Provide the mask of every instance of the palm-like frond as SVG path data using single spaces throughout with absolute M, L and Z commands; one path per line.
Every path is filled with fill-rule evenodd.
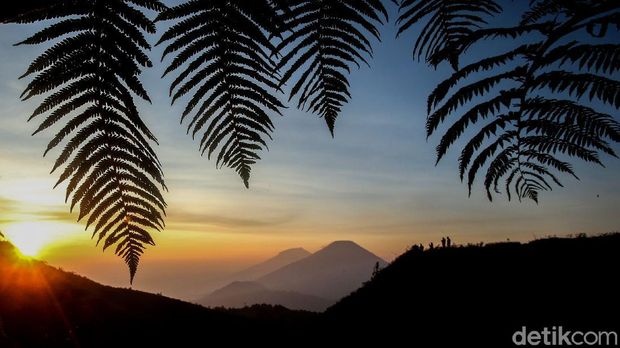
M 457 70 L 459 56 L 456 45 L 469 36 L 487 22 L 486 17 L 493 16 L 501 11 L 501 7 L 493 0 L 480 0 L 476 1 L 466 0 L 462 1 L 448 0 L 403 0 L 400 4 L 400 15 L 397 21 L 399 26 L 397 35 L 401 34 L 423 19 L 428 19 L 419 34 L 414 46 L 413 53 L 414 57 L 418 59 L 424 56 L 425 60 L 435 66 L 446 60 Z
M 286 8 L 283 12 L 284 27 L 291 32 L 278 45 L 277 52 L 282 55 L 277 68 L 286 70 L 279 82 L 283 85 L 293 78 L 295 73 L 300 72 L 300 76 L 296 80 L 291 88 L 289 100 L 298 96 L 298 107 L 317 114 L 325 120 L 333 136 L 335 122 L 344 104 L 351 98 L 347 75 L 353 65 L 367 64 L 367 57 L 372 56 L 372 46 L 367 34 L 379 39 L 379 31 L 377 26 L 387 19 L 387 11 L 380 0 L 285 0 Z
M 200 133 L 200 149 L 210 157 L 217 150 L 217 165 L 230 167 L 236 170 L 248 187 L 251 167 L 260 158 L 258 152 L 267 146 L 265 138 L 270 138 L 274 127 L 269 114 L 279 114 L 283 106 L 274 94 L 278 89 L 276 70 L 270 56 L 273 49 L 268 37 L 274 30 L 276 13 L 268 0 L 238 1 L 234 2 L 221 0 L 207 1 L 193 0 L 171 8 L 159 15 L 158 20 L 180 20 L 165 32 L 158 43 L 169 42 L 163 55 L 177 53 L 163 75 L 176 71 L 180 71 L 169 88 L 173 102 L 191 91 L 195 91 L 183 111 L 182 120 L 191 115 L 188 130 L 194 136 Z
M 63 170 L 56 185 L 67 182 L 66 199 L 71 199 L 71 209 L 79 205 L 79 219 L 86 219 L 87 228 L 94 224 L 93 237 L 103 244 L 104 250 L 113 245 L 129 267 L 131 281 L 135 274 L 146 244 L 155 244 L 149 231 L 162 229 L 165 204 L 159 186 L 165 188 L 161 166 L 149 142 L 157 141 L 141 119 L 133 99 L 132 93 L 148 101 L 148 96 L 138 77 L 143 67 L 152 65 L 144 51 L 150 48 L 142 32 L 154 33 L 154 25 L 139 8 L 161 10 L 165 8 L 158 0 L 109 0 L 104 1 L 55 1 L 46 7 L 28 11 L 15 18 L 16 22 L 32 22 L 54 18 L 58 20 L 18 44 L 39 44 L 54 40 L 54 44 L 31 63 L 23 76 L 34 75 L 22 95 L 24 100 L 36 96 L 48 94 L 29 119 L 42 119 L 35 134 L 54 126 L 61 127 L 46 148 L 46 154 L 60 145 L 65 145 L 51 171 Z
M 619 68 L 620 45 L 603 42 L 599 44 L 584 44 L 577 41 L 561 44 L 574 33 L 584 31 L 591 32 L 591 26 L 617 22 L 620 5 L 604 1 L 574 10 L 581 1 L 567 2 L 561 6 L 553 1 L 541 1 L 538 6 L 525 13 L 522 24 L 514 28 L 485 28 L 475 31 L 468 37 L 455 44 L 459 55 L 479 41 L 497 37 L 518 37 L 522 43 L 530 31 L 537 31 L 543 39 L 524 44 L 508 52 L 482 59 L 458 70 L 435 88 L 428 100 L 427 134 L 432 135 L 444 123 L 450 120 L 437 148 L 438 162 L 452 145 L 471 128 L 480 127 L 463 147 L 459 159 L 459 170 L 462 181 L 466 176 L 470 194 L 478 172 L 485 171 L 484 184 L 489 200 L 493 193 L 501 193 L 499 186 L 502 180 L 509 199 L 514 193 L 519 199 L 528 198 L 538 202 L 540 191 L 552 190 L 553 185 L 561 185 L 558 172 L 576 176 L 568 160 L 575 158 L 602 165 L 601 154 L 616 156 L 611 143 L 620 141 L 620 123 L 610 115 L 597 111 L 590 105 L 601 104 L 620 110 L 620 83 L 614 74 Z M 476 72 L 495 72 L 482 78 L 476 78 Z M 545 22 L 545 16 L 554 14 L 555 20 Z M 602 30 L 592 35 L 598 37 Z

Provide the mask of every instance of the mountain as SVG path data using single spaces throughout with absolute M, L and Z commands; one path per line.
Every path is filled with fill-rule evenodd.
M 271 258 L 237 273 L 231 277 L 236 281 L 250 281 L 272 272 L 280 268 L 309 256 L 311 253 L 302 248 L 292 248 L 283 251 Z
M 371 278 L 374 267 L 378 261 L 381 267 L 387 266 L 387 262 L 352 241 L 336 241 L 309 256 L 281 268 L 257 279 L 259 283 L 270 289 L 290 291 L 336 300 L 348 294 L 359 287 Z
M 301 248 L 285 250 L 276 256 L 243 272 L 239 273 L 234 281 L 202 298 L 198 302 L 206 306 L 215 307 L 221 306 L 234 308 L 254 304 L 266 304 L 281 305 L 291 309 L 298 309 L 312 311 L 322 311 L 336 302 L 336 300 L 356 289 L 364 282 L 370 280 L 375 264 L 379 262 L 380 266 L 385 266 L 386 262 L 353 242 L 347 241 L 337 241 L 312 254 Z M 246 279 L 258 279 L 254 281 L 242 281 Z
M 620 283 L 616 280 L 620 263 L 620 233 L 591 237 L 579 236 L 575 238 L 547 238 L 525 243 L 502 243 L 421 250 L 414 248 L 400 256 L 363 286 L 328 309 L 324 315 L 322 323 L 325 334 L 346 337 L 350 345 L 377 340 L 384 346 L 400 345 L 434 347 L 506 347 L 523 346 L 524 335 L 533 332 L 541 337 L 537 344 L 543 344 L 542 332 L 546 327 L 549 332 L 547 342 L 552 342 L 551 333 L 574 331 L 616 332 L 616 346 L 620 332 Z
M 198 302 L 201 304 L 212 307 L 216 307 L 221 306 L 229 308 L 239 308 L 256 304 L 264 304 L 281 305 L 290 309 L 306 310 L 318 312 L 322 312 L 334 302 L 314 296 L 306 295 L 290 291 L 271 290 L 256 282 L 246 281 L 236 281 L 215 291 Z

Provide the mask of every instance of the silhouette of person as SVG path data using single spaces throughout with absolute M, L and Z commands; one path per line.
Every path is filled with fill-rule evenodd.
M 447 243 L 447 247 L 450 248 L 451 246 L 451 241 L 450 237 L 447 237 L 446 241 Z
M 433 249 L 434 247 L 434 246 L 433 242 L 430 242 L 429 247 L 429 249 Z
M 445 248 L 446 246 L 446 238 L 444 237 L 443 236 L 441 240 L 442 248 Z

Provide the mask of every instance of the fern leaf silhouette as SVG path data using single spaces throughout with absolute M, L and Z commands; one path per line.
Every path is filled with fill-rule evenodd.
M 181 20 L 163 34 L 158 43 L 168 42 L 163 57 L 176 52 L 175 56 L 166 70 L 164 76 L 174 71 L 180 71 L 169 88 L 173 102 L 194 90 L 182 115 L 182 122 L 187 116 L 191 118 L 187 130 L 194 137 L 200 134 L 200 151 L 210 157 L 217 152 L 217 167 L 228 166 L 237 172 L 248 188 L 252 165 L 260 158 L 258 152 L 268 147 L 265 138 L 271 138 L 273 127 L 270 114 L 280 115 L 283 105 L 274 94 L 279 90 L 275 65 L 270 56 L 273 48 L 268 35 L 274 31 L 277 15 L 268 0 L 234 2 L 228 1 L 189 1 L 161 13 L 157 20 Z
M 313 112 L 323 118 L 333 136 L 335 123 L 343 105 L 351 98 L 347 76 L 352 65 L 358 66 L 362 63 L 368 64 L 366 57 L 372 56 L 372 47 L 368 35 L 380 39 L 378 26 L 388 19 L 387 11 L 380 0 L 347 1 L 339 0 L 289 0 L 284 2 L 286 6 L 282 13 L 285 31 L 289 33 L 277 46 L 276 53 L 283 55 L 278 64 L 278 69 L 286 69 L 279 83 L 283 85 L 291 80 L 295 81 L 291 89 L 289 100 L 297 96 L 298 108 Z M 299 77 L 295 80 L 294 75 L 300 71 Z
M 505 53 L 485 58 L 461 68 L 437 86 L 428 99 L 427 135 L 431 136 L 444 123 L 453 117 L 437 148 L 437 161 L 441 160 L 448 150 L 468 129 L 485 122 L 463 148 L 459 160 L 459 170 L 462 181 L 466 175 L 470 194 L 478 172 L 485 171 L 484 184 L 489 200 L 496 193 L 500 193 L 499 184 L 504 179 L 504 189 L 509 200 L 514 193 L 518 199 L 528 198 L 538 202 L 540 192 L 551 190 L 554 185 L 562 186 L 557 172 L 577 177 L 568 159 L 575 158 L 602 165 L 600 154 L 617 156 L 609 142 L 618 142 L 620 125 L 612 116 L 595 110 L 595 105 L 606 105 L 617 110 L 620 106 L 620 82 L 613 74 L 619 70 L 618 52 L 620 45 L 604 42 L 606 31 L 601 29 L 592 34 L 592 27 L 616 21 L 620 13 L 620 4 L 613 1 L 596 1 L 584 6 L 585 2 L 534 1 L 531 10 L 525 13 L 519 26 L 512 28 L 481 28 L 452 44 L 452 49 L 460 56 L 478 42 L 495 38 L 531 41 Z M 599 44 L 583 44 L 578 40 L 563 44 L 577 32 L 604 40 Z M 478 72 L 487 72 L 485 78 L 476 78 Z M 541 39 L 533 39 L 527 36 L 536 32 Z
M 149 102 L 149 97 L 138 77 L 143 67 L 152 66 L 144 51 L 151 48 L 141 32 L 154 33 L 155 25 L 141 12 L 141 8 L 159 11 L 166 7 L 160 2 L 155 0 L 127 1 L 51 1 L 44 7 L 31 8 L 12 18 L 13 22 L 26 23 L 52 19 L 58 20 L 18 44 L 34 45 L 53 41 L 53 45 L 32 62 L 22 77 L 34 75 L 21 96 L 25 100 L 41 95 L 47 95 L 28 120 L 41 119 L 34 135 L 60 123 L 60 128 L 48 145 L 45 154 L 63 144 L 65 144 L 51 171 L 63 170 L 55 186 L 66 183 L 66 198 L 72 209 L 79 206 L 79 220 L 86 219 L 86 227 L 94 226 L 93 237 L 97 235 L 97 244 L 103 242 L 103 250 L 115 245 L 115 252 L 128 264 L 131 283 L 138 268 L 139 260 L 147 244 L 155 245 L 150 231 L 164 228 L 165 202 L 160 190 L 165 187 L 161 166 L 150 144 L 157 141 L 140 117 L 132 93 Z
M 489 0 L 466 1 L 443 0 L 405 0 L 400 3 L 400 15 L 397 21 L 399 27 L 396 35 L 400 35 L 424 18 L 429 18 L 420 32 L 414 45 L 413 54 L 417 60 L 424 56 L 426 61 L 435 66 L 446 60 L 458 71 L 458 61 L 459 55 L 455 48 L 456 44 L 469 36 L 482 25 L 487 23 L 485 17 L 494 15 L 501 12 L 502 8 L 495 1 Z

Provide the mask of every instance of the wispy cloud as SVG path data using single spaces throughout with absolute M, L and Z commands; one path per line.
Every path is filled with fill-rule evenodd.
M 25 206 L 20 202 L 16 200 L 3 197 L 0 197 L 0 224 L 8 224 L 27 221 L 43 221 L 66 222 L 75 222 L 77 218 L 76 214 L 71 213 L 63 207 L 53 207 L 45 205 L 31 205 Z
M 256 218 L 206 213 L 203 214 L 190 212 L 182 212 L 178 211 L 171 211 L 168 215 L 168 226 L 182 226 L 184 230 L 201 231 L 208 231 L 214 228 L 238 229 L 240 231 L 244 231 L 249 228 L 253 229 L 274 227 L 284 225 L 296 220 L 296 215 L 292 214 L 288 214 L 279 216 L 260 218 Z

